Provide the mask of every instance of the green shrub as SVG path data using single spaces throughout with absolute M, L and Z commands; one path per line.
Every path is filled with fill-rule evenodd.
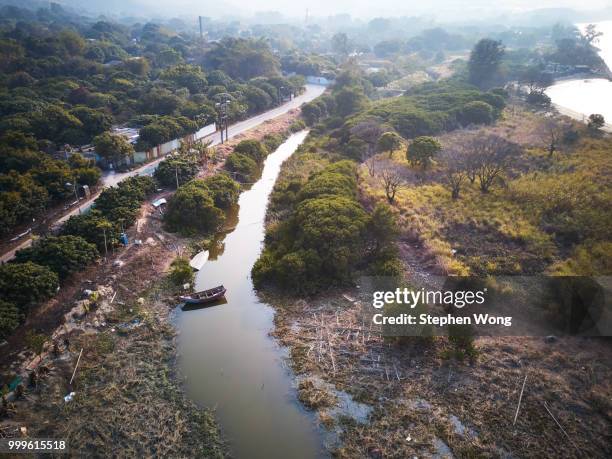
M 216 231 L 222 224 L 225 218 L 224 214 L 221 209 L 216 207 L 213 195 L 206 185 L 205 181 L 196 179 L 191 181 L 180 187 L 176 192 L 168 201 L 166 213 L 164 215 L 164 222 L 169 231 L 177 231 L 185 234 L 196 233 L 204 233 Z
M 296 121 L 292 123 L 289 127 L 289 132 L 294 133 L 304 130 L 306 128 L 306 124 L 301 120 L 296 120 Z
M 31 262 L 25 263 L 10 263 L 0 266 L 0 296 L 3 301 L 11 303 L 18 307 L 21 311 L 26 312 L 31 305 L 37 304 L 47 300 L 54 295 L 59 287 L 58 275 L 47 267 L 38 265 Z
M 258 167 L 256 161 L 243 154 L 234 152 L 228 156 L 225 163 L 225 167 L 229 172 L 234 172 L 239 180 L 245 182 L 253 180 L 258 172 Z
M 0 299 L 0 340 L 6 339 L 19 326 L 23 319 L 23 315 L 19 309 L 13 304 Z
M 211 193 L 216 206 L 224 209 L 229 207 L 232 205 L 237 203 L 240 191 L 240 184 L 232 179 L 227 173 L 219 173 L 204 179 L 204 183 Z
M 241 141 L 234 149 L 234 153 L 238 153 L 253 159 L 256 163 L 260 163 L 267 156 L 268 152 L 263 144 L 256 140 L 250 139 Z
M 193 157 L 180 155 L 180 156 L 170 157 L 159 163 L 153 175 L 160 185 L 168 187 L 177 187 L 177 175 L 179 186 L 186 183 L 197 175 L 198 169 L 197 161 Z
M 356 194 L 356 168 L 354 164 L 349 161 L 342 161 L 340 166 L 331 165 L 319 173 L 314 175 L 302 188 L 298 196 L 299 201 L 318 197 L 328 196 L 343 196 L 351 198 L 355 198 Z M 335 172 L 342 170 L 342 166 L 350 169 L 350 173 Z
M 266 134 L 262 140 L 263 145 L 268 152 L 272 152 L 276 150 L 283 142 L 283 136 L 279 134 Z
M 488 103 L 481 101 L 475 101 L 467 103 L 463 106 L 458 115 L 458 119 L 462 125 L 479 124 L 490 124 L 494 118 L 494 114 L 493 107 Z
M 78 236 L 91 243 L 95 244 L 99 252 L 103 254 L 119 243 L 120 229 L 103 216 L 101 212 L 95 208 L 85 214 L 71 216 L 62 228 L 62 235 L 69 235 Z
M 176 285 L 181 286 L 185 284 L 191 284 L 194 279 L 194 272 L 189 263 L 189 259 L 185 257 L 177 257 L 172 261 L 171 266 L 170 274 L 169 276 L 171 281 Z

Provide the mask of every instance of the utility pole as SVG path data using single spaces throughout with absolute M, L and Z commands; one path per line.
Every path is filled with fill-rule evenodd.
M 228 133 L 229 127 L 229 122 L 228 118 L 227 109 L 229 106 L 230 102 L 228 99 L 226 102 L 226 112 L 225 117 L 226 135 L 226 141 L 230 140 L 229 139 L 229 131 Z
M 199 21 L 199 25 L 200 39 L 203 40 L 203 29 L 202 16 L 200 16 L 198 17 Z
M 176 187 L 178 191 L 179 186 L 178 169 L 178 164 L 175 168 L 176 183 Z
M 221 143 L 223 144 L 223 132 L 225 129 L 225 141 L 228 141 L 229 137 L 229 121 L 228 110 L 231 100 L 227 99 L 225 101 L 215 104 L 218 111 L 218 116 L 220 124 Z M 229 97 L 230 94 L 224 93 L 219 96 Z
M 79 212 L 80 215 L 81 213 L 81 209 L 79 204 L 78 187 L 77 182 L 77 178 L 75 174 L 74 181 L 74 191 L 76 200 L 76 204 L 78 208 Z
M 107 242 L 105 229 L 103 226 L 104 248 L 105 246 L 105 261 L 107 258 L 108 251 L 107 248 Z

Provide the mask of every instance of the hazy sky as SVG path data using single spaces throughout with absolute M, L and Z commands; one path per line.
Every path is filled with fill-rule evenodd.
M 340 13 L 349 13 L 355 17 L 368 18 L 382 16 L 419 15 L 424 14 L 451 17 L 457 13 L 462 15 L 477 16 L 484 14 L 498 14 L 504 12 L 520 12 L 538 8 L 565 7 L 586 10 L 604 8 L 612 5 L 612 0 L 463 0 L 312 0 L 302 1 L 280 0 L 223 0 L 219 1 L 201 0 L 134 0 L 140 3 L 164 10 L 165 13 L 199 13 L 205 15 L 207 10 L 216 11 L 224 2 L 228 7 L 227 14 L 248 14 L 257 11 L 279 11 L 286 15 L 304 17 L 308 8 L 310 16 L 324 16 Z

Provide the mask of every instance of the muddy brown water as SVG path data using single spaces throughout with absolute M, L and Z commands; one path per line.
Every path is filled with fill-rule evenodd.
M 250 272 L 261 251 L 264 237 L 264 221 L 268 199 L 282 164 L 304 140 L 307 135 L 305 131 L 291 136 L 266 160 L 261 177 L 251 188 L 241 194 L 234 229 L 223 237 L 222 250 L 211 252 L 210 257 L 196 276 L 196 288 L 200 290 L 223 284 L 227 289 L 227 303 L 207 308 L 179 312 L 177 319 L 181 371 L 186 378 L 186 389 L 190 397 L 200 405 L 215 409 L 224 437 L 228 442 L 232 456 L 239 458 L 311 458 L 324 457 L 322 434 L 316 426 L 314 416 L 298 403 L 292 375 L 285 363 L 286 353 L 268 334 L 273 328 L 273 308 L 259 300 L 253 288 Z

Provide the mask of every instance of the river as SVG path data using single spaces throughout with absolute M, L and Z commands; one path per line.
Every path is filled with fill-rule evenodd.
M 590 114 L 597 113 L 603 115 L 608 125 L 612 122 L 612 81 L 600 78 L 581 79 L 583 78 L 560 81 L 546 89 L 546 93 L 561 112 L 578 119 L 587 118 Z M 595 45 L 600 49 L 599 55 L 612 70 L 612 21 L 596 22 L 597 30 L 604 33 Z M 578 24 L 579 29 L 583 30 L 586 24 Z
M 324 456 L 321 433 L 315 425 L 315 418 L 298 403 L 291 373 L 285 366 L 285 352 L 268 334 L 273 328 L 274 309 L 259 300 L 253 288 L 249 272 L 261 252 L 265 231 L 264 225 L 267 203 L 282 164 L 306 138 L 306 131 L 291 136 L 273 153 L 266 159 L 261 178 L 239 197 L 236 227 L 223 238 L 223 251 L 213 253 L 196 276 L 196 288 L 200 290 L 223 284 L 227 289 L 227 303 L 209 308 L 178 312 L 180 366 L 182 373 L 187 379 L 186 388 L 190 397 L 202 406 L 214 408 L 224 436 L 228 440 L 232 456 L 239 458 L 314 458 Z

